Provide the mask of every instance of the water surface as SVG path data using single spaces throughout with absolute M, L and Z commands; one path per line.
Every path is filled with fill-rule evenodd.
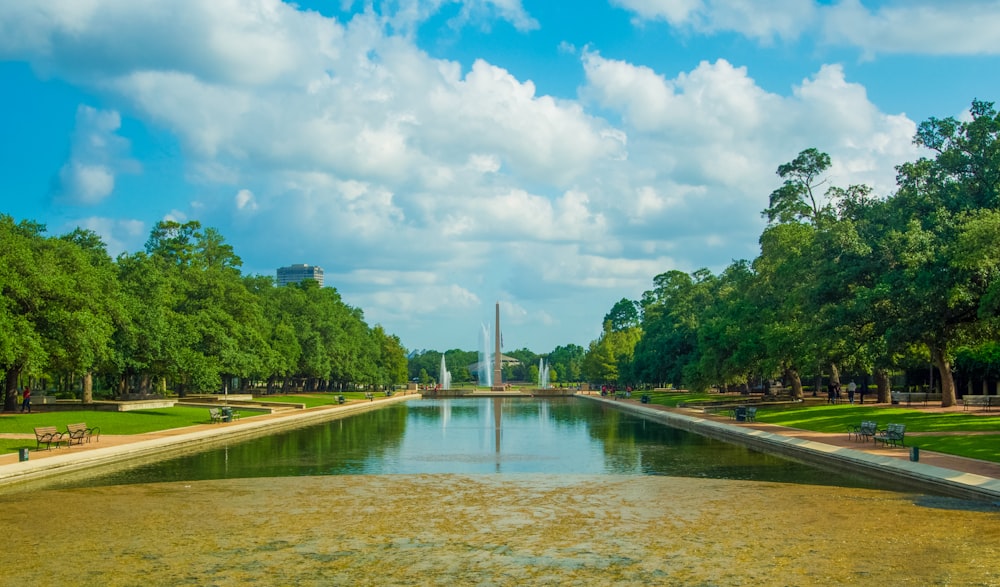
M 582 475 L 642 475 L 771 481 L 851 487 L 881 487 L 863 477 L 838 474 L 680 430 L 596 403 L 575 399 L 467 398 L 436 400 L 414 400 L 304 428 L 222 446 L 218 448 L 119 471 L 83 482 L 87 486 L 176 481 L 292 476 L 374 474 L 515 474 L 550 473 Z

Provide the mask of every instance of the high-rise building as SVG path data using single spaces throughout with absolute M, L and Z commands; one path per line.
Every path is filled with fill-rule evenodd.
M 292 283 L 298 283 L 308 279 L 314 279 L 322 288 L 324 281 L 324 273 L 321 267 L 304 264 L 294 264 L 294 265 L 283 267 L 277 269 L 277 285 L 282 286 Z

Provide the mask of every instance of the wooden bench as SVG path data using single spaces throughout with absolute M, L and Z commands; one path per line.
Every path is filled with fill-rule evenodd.
M 35 427 L 34 430 L 36 438 L 36 449 L 40 449 L 41 444 L 45 443 L 48 451 L 54 443 L 58 449 L 59 443 L 66 442 L 63 433 L 59 432 L 55 426 L 49 426 L 47 427 Z
M 223 421 L 223 417 L 222 412 L 220 408 L 209 408 L 210 417 L 211 423 L 220 423 Z
M 863 421 L 858 425 L 850 425 L 848 428 L 849 439 L 853 436 L 855 440 L 864 441 L 874 437 L 878 432 L 877 423 L 874 421 Z
M 1000 396 L 980 395 L 964 395 L 962 398 L 963 408 L 966 412 L 972 407 L 980 407 L 989 412 L 991 406 L 1000 406 Z
M 85 423 L 67 424 L 67 431 L 64 436 L 67 436 L 67 445 L 78 444 L 83 444 L 84 440 L 89 443 L 95 434 L 99 442 L 100 428 L 98 427 L 89 428 Z
M 905 432 L 905 424 L 888 424 L 885 430 L 880 431 L 873 437 L 876 442 L 881 442 L 886 446 L 905 446 L 904 440 Z

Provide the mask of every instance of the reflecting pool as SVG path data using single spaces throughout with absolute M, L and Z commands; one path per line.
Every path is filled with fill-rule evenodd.
M 995 506 L 874 488 L 861 479 L 846 477 L 672 429 L 591 401 L 573 400 L 462 399 L 409 401 L 347 418 L 121 471 L 69 485 L 0 496 L 0 520 L 15 546 L 0 551 L 4 585 L 92 584 L 105 586 L 162 585 L 817 585 L 1000 585 L 995 549 L 1000 540 L 1000 514 Z
M 880 486 L 862 477 L 841 475 L 676 429 L 597 403 L 576 399 L 470 398 L 410 401 L 318 425 L 227 445 L 211 450 L 126 469 L 85 481 L 74 481 L 74 486 L 97 486 L 139 483 L 245 478 L 364 474 L 517 474 L 546 473 L 597 475 L 618 474 L 772 481 L 871 488 Z

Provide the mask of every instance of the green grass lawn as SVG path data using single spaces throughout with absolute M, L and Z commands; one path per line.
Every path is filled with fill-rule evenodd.
M 90 427 L 99 427 L 102 434 L 130 435 L 211 423 L 208 408 L 177 406 L 170 408 L 161 408 L 123 412 L 84 410 L 41 412 L 26 414 L 11 414 L 0 417 L 0 433 L 34 434 L 34 427 L 55 426 L 61 431 L 65 431 L 67 424 L 83 422 Z M 19 448 L 36 448 L 35 439 L 25 440 L 0 439 L 0 452 L 15 452 Z M 243 418 L 261 414 L 258 412 L 237 410 Z
M 870 405 L 824 405 L 808 407 L 798 407 L 787 409 L 761 409 L 756 416 L 758 421 L 807 430 L 831 433 L 846 433 L 848 425 L 857 425 L 863 420 L 875 420 L 881 428 L 890 423 L 904 424 L 906 428 L 905 444 L 927 450 L 1000 463 L 1000 415 L 976 415 L 959 412 L 941 413 L 930 413 L 915 409 Z M 909 432 L 953 432 L 960 433 L 950 436 L 911 436 Z M 959 434 L 962 432 L 995 432 L 998 434 Z
M 671 391 L 662 391 L 642 392 L 632 392 L 632 398 L 636 399 L 645 394 L 650 396 L 650 403 L 672 407 L 676 407 L 682 403 L 692 405 L 704 402 L 711 402 L 726 399 L 726 396 L 722 396 L 716 393 L 711 394 L 707 393 L 691 393 Z M 737 401 L 737 397 L 733 396 L 734 401 Z
M 934 413 L 901 407 L 890 407 L 883 405 L 859 405 L 842 404 L 791 408 L 785 409 L 761 409 L 757 415 L 758 421 L 821 432 L 846 433 L 848 425 L 858 424 L 863 420 L 875 420 L 881 428 L 890 423 L 905 424 L 907 432 L 971 431 L 1000 433 L 1000 414 L 993 416 L 976 415 L 962 412 Z
M 365 392 L 346 392 L 340 393 L 318 392 L 316 393 L 288 394 L 266 396 L 255 398 L 255 401 L 266 403 L 296 403 L 303 404 L 308 408 L 330 405 L 334 405 L 338 403 L 337 395 L 343 395 L 347 401 L 365 399 Z M 373 394 L 377 397 L 384 397 L 384 393 L 381 392 Z

